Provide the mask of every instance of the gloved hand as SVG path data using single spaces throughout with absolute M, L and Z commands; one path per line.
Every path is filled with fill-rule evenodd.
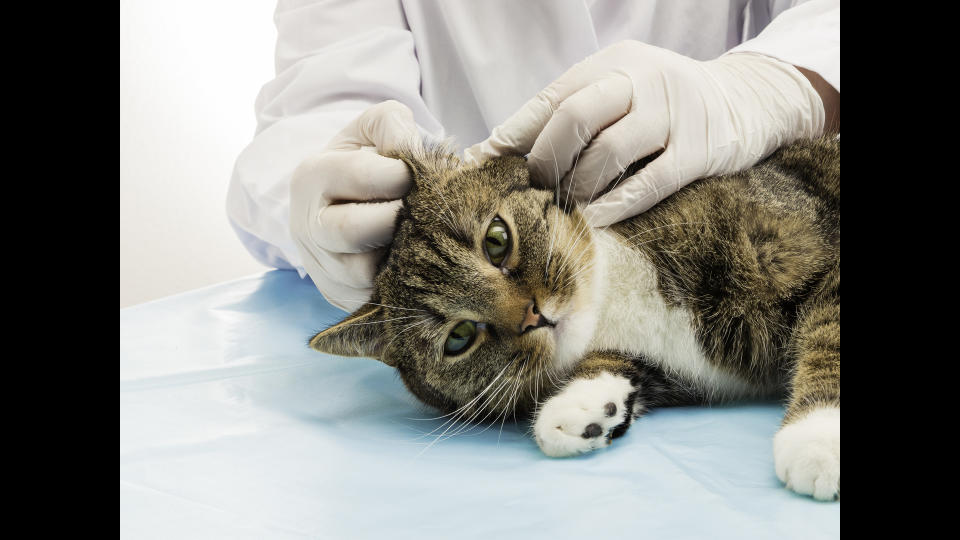
M 593 226 L 604 226 L 643 212 L 696 178 L 739 170 L 752 165 L 793 139 L 821 135 L 825 113 L 820 96 L 797 68 L 772 58 L 754 53 L 732 53 L 710 61 L 697 61 L 664 49 L 634 41 L 624 41 L 605 48 L 572 67 L 497 128 L 488 139 L 466 150 L 465 159 L 472 163 L 503 154 L 528 154 L 528 164 L 535 180 L 548 187 L 560 187 L 560 200 L 589 202 L 615 179 L 617 186 L 585 207 L 584 214 Z M 664 152 L 632 177 L 619 178 L 630 164 L 663 148 Z
M 334 137 L 321 153 L 304 161 L 295 171 L 290 185 L 290 229 L 305 268 L 318 289 L 329 302 L 351 313 L 370 298 L 381 247 L 390 243 L 394 232 L 394 221 L 401 204 L 400 198 L 409 190 L 412 180 L 408 168 L 402 161 L 381 156 L 403 145 L 420 145 L 421 137 L 409 108 L 395 101 L 387 101 L 369 108 Z

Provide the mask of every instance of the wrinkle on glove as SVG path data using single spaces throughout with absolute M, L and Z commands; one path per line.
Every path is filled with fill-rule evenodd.
M 768 56 L 750 53 L 730 54 L 704 62 L 636 41 L 622 41 L 596 53 L 573 67 L 494 130 L 489 138 L 465 151 L 467 162 L 477 162 L 499 155 L 529 152 L 528 163 L 536 182 L 559 190 L 561 200 L 587 203 L 614 182 L 613 188 L 583 209 L 592 226 L 603 226 L 637 215 L 697 178 L 736 171 L 751 166 L 781 146 L 799 138 L 817 136 L 823 131 L 824 115 L 822 100 L 807 79 L 795 67 Z M 622 178 L 629 165 L 661 149 L 663 153 L 634 175 Z
M 347 311 L 354 311 L 370 298 L 378 261 L 392 238 L 396 216 L 402 204 L 399 199 L 409 190 L 412 181 L 409 170 L 402 161 L 382 156 L 406 145 L 421 144 L 419 131 L 409 108 L 395 101 L 385 101 L 366 110 L 338 133 L 318 155 L 303 162 L 294 173 L 290 188 L 290 230 L 304 267 L 320 291 L 329 302 Z

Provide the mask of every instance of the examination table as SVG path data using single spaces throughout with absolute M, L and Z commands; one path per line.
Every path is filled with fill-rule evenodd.
M 443 420 L 409 394 L 392 368 L 370 359 L 332 357 L 308 349 L 307 338 L 345 315 L 325 301 L 308 280 L 301 280 L 295 272 L 277 270 L 120 310 L 120 532 L 122 538 L 278 538 L 597 539 L 744 538 L 796 539 L 840 538 L 840 503 L 823 503 L 788 492 L 774 475 L 771 441 L 784 411 L 780 404 L 767 402 L 708 408 L 676 408 L 651 411 L 606 449 L 572 459 L 545 458 L 520 423 L 477 428 L 431 445 Z

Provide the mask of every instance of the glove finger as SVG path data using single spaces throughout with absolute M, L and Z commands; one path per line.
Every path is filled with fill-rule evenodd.
M 599 133 L 582 153 L 576 168 L 566 175 L 561 182 L 562 193 L 570 190 L 570 199 L 580 202 L 589 202 L 606 188 L 611 181 L 623 182 L 622 174 L 629 166 L 640 159 L 664 148 L 669 131 L 669 118 L 665 111 L 656 111 L 645 109 L 633 111 Z
M 682 176 L 669 149 L 660 156 L 647 165 L 637 173 L 623 181 L 620 185 L 584 208 L 583 215 L 592 227 L 603 227 L 637 215 L 647 210 L 682 187 Z
M 374 291 L 372 287 L 360 288 L 354 288 L 338 282 L 330 278 L 326 271 L 313 259 L 304 259 L 304 267 L 316 287 L 327 301 L 338 308 L 349 313 L 357 310 L 371 298 Z
M 546 187 L 556 187 L 558 183 L 574 165 L 581 151 L 597 133 L 621 119 L 630 109 L 633 91 L 632 80 L 620 73 L 611 73 L 577 92 L 562 102 L 545 126 L 530 152 L 528 163 L 534 181 Z
M 319 191 L 319 195 L 328 202 L 341 201 L 361 201 L 398 199 L 408 192 L 412 183 L 411 174 L 406 164 L 399 160 L 385 157 L 370 151 L 356 150 L 343 152 L 329 151 L 305 162 L 295 173 L 292 192 L 297 197 L 310 197 L 310 192 Z
M 349 124 L 331 140 L 328 149 L 341 150 L 355 150 L 365 146 L 374 146 L 381 153 L 388 153 L 404 147 L 418 148 L 422 143 L 420 135 L 411 110 L 405 105 L 394 100 L 388 100 L 368 108 Z
M 323 287 L 331 283 L 335 283 L 355 289 L 367 289 L 373 287 L 377 266 L 384 253 L 384 248 L 360 253 L 336 253 L 316 248 L 311 250 L 309 258 L 314 269 L 313 273 L 304 256 L 304 266 L 311 275 L 319 269 L 324 280 Z
M 505 155 L 523 155 L 529 153 L 543 130 L 560 106 L 562 102 L 588 85 L 590 81 L 596 80 L 607 68 L 603 62 L 597 62 L 593 55 L 572 67 L 552 83 L 527 102 L 516 112 L 500 125 L 495 127 L 487 139 L 468 148 L 464 153 L 464 159 L 467 164 L 476 164 L 490 158 Z
M 402 200 L 372 203 L 348 203 L 332 205 L 322 208 L 310 224 L 310 236 L 315 244 L 321 249 L 339 254 L 364 253 L 389 244 L 393 236 L 397 212 L 402 207 Z
M 559 103 L 559 98 L 552 86 L 545 89 L 528 101 L 502 124 L 494 128 L 487 139 L 470 147 L 464 151 L 464 161 L 468 164 L 477 164 L 493 157 L 505 155 L 523 155 L 529 152 L 538 136 L 556 109 Z

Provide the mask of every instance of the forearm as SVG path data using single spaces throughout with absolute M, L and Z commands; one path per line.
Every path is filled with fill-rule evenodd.
M 794 66 L 805 76 L 819 95 L 823 103 L 825 116 L 824 131 L 825 134 L 836 133 L 840 133 L 840 93 L 820 75 L 814 72 L 799 66 Z
M 810 83 L 822 100 L 824 111 L 824 133 L 839 133 L 840 126 L 840 0 L 817 0 L 804 2 L 781 13 L 757 36 L 731 49 L 727 54 L 749 52 L 764 54 L 794 66 Z

